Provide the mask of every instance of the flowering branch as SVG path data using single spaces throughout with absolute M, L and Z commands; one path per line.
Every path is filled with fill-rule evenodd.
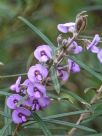
M 101 98 L 102 90 L 102 84 L 98 90 L 97 90 L 95 95 L 93 97 L 90 102 L 90 104 L 94 104 Z M 85 119 L 89 117 L 90 113 L 82 113 L 76 123 L 78 125 Z M 74 136 L 75 132 L 76 132 L 77 128 L 73 128 L 68 132 L 68 136 Z
M 22 84 L 21 82 L 21 74 L 8 76 L 10 75 L 5 76 L 1 76 L 1 78 L 19 76 L 15 83 L 14 84 L 10 86 L 10 88 L 13 92 L 13 94 L 8 97 L 7 101 L 7 105 L 11 110 L 12 108 L 12 119 L 15 124 L 22 124 L 28 121 L 28 118 L 33 115 L 32 114 L 33 112 L 41 110 L 45 108 L 50 104 L 51 99 L 48 95 L 47 97 L 47 92 L 48 88 L 46 88 L 48 83 L 53 83 L 55 88 L 56 92 L 60 93 L 60 88 L 59 81 L 67 81 L 70 75 L 70 73 L 76 73 L 80 71 L 80 66 L 74 61 L 70 59 L 69 55 L 74 54 L 78 54 L 82 52 L 83 51 L 83 47 L 78 45 L 76 41 L 80 33 L 85 29 L 87 22 L 87 15 L 84 15 L 85 11 L 83 11 L 76 16 L 76 18 L 75 22 L 73 22 L 62 24 L 58 24 L 57 28 L 58 28 L 59 31 L 63 33 L 67 33 L 71 32 L 73 36 L 71 38 L 69 37 L 66 39 L 62 39 L 64 38 L 60 35 L 57 39 L 58 46 L 55 53 L 51 47 L 53 44 L 37 29 L 30 23 L 24 19 L 23 20 L 33 31 L 37 31 L 37 35 L 38 34 L 46 39 L 48 44 L 50 44 L 50 46 L 49 45 L 41 45 L 37 47 L 34 51 L 34 56 L 38 61 L 38 63 L 30 67 L 27 72 L 27 78 Z M 98 47 L 97 46 L 100 41 L 100 37 L 97 33 L 92 41 L 90 41 L 86 39 L 82 40 L 87 50 L 93 53 L 96 53 L 99 60 L 102 64 L 102 49 Z M 90 103 L 92 104 L 96 103 L 99 98 L 102 91 L 102 89 L 99 89 L 96 94 L 93 98 Z M 76 123 L 76 124 L 80 124 L 81 121 L 88 117 L 90 113 L 84 113 L 80 115 L 80 117 Z M 75 132 L 77 130 L 76 128 L 72 128 L 69 132 L 68 136 L 72 136 Z M 67 64 L 64 64 L 64 62 L 62 62 L 67 55 L 68 57 Z M 26 75 L 26 73 L 22 74 L 22 75 Z M 15 133 L 16 135 L 16 131 L 15 129 Z M 67 65 L 68 67 L 65 66 Z

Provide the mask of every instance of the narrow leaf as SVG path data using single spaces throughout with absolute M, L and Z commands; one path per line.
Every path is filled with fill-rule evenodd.
M 4 112 L 0 111 L 0 115 L 1 115 L 7 118 L 10 118 L 10 116 Z
M 20 74 L 7 75 L 2 75 L 4 76 L 1 75 L 0 77 L 1 79 L 6 78 L 11 78 L 21 76 L 26 76 L 28 74 L 26 73 L 22 73 Z
M 84 93 L 86 93 L 90 91 L 94 91 L 92 90 L 96 91 L 96 88 L 94 87 L 88 87 L 90 88 L 86 88 L 84 91 Z
M 102 110 L 98 110 L 94 111 L 94 113 L 86 119 L 82 121 L 82 124 L 87 123 L 93 120 L 102 115 Z
M 76 115 L 89 112 L 88 110 L 79 110 L 81 111 L 76 111 L 65 113 L 58 114 L 45 117 L 42 117 L 42 119 L 48 121 L 46 120 L 53 119 L 69 116 Z M 35 122 L 33 121 L 34 122 L 30 121 L 26 123 L 25 122 L 24 126 L 30 125 Z
M 83 130 L 90 132 L 96 132 L 96 130 L 89 128 L 85 126 L 80 125 L 73 123 L 65 121 L 53 119 L 49 119 L 43 118 L 44 123 L 46 120 L 47 123 L 51 123 L 64 126 L 69 127 L 77 128 Z M 24 126 L 30 125 L 36 123 L 36 121 L 29 121 L 31 122 L 27 122 Z
M 55 124 L 67 126 L 75 128 L 80 128 L 78 129 L 84 130 L 90 132 L 96 132 L 96 130 L 90 128 L 80 125 L 73 123 L 68 122 L 59 120 L 57 120 L 53 119 L 55 120 L 50 119 L 52 120 L 47 120 L 47 122 L 54 123 Z
M 11 123 L 11 121 L 9 121 L 0 131 L 0 136 L 6 136 L 5 133 L 7 129 Z
M 67 93 L 80 102 L 88 106 L 92 106 L 82 98 L 76 94 L 74 92 L 70 91 L 67 90 L 62 88 L 62 92 L 63 91 Z
M 79 110 L 81 111 L 76 111 L 65 113 L 58 114 L 49 116 L 47 117 L 42 118 L 44 119 L 52 119 L 64 117 L 69 116 L 76 115 L 89 112 L 88 110 Z
M 11 123 L 7 128 L 5 132 L 5 136 L 11 135 L 12 133 Z M 11 110 L 7 107 L 6 102 L 5 100 L 5 107 L 4 111 L 6 115 L 7 113 L 10 118 L 11 115 Z M 4 117 L 5 126 L 8 122 L 10 122 L 12 120 L 6 117 Z M 6 98 L 7 100 L 7 97 Z
M 38 114 L 34 112 L 34 114 L 32 114 L 33 119 L 37 121 L 41 128 L 45 136 L 52 136 L 52 135 L 48 128 L 47 129 L 47 125 L 45 123 Z
M 0 89 L 0 95 L 8 96 L 12 94 L 10 93 L 9 93 L 3 90 L 2 92 Z
M 32 24 L 26 19 L 23 17 L 19 16 L 18 18 L 22 21 L 30 28 L 31 28 L 31 30 L 37 34 L 50 46 L 53 50 L 56 49 L 56 48 L 52 42 L 42 33 L 39 29 Z
M 60 86 L 57 75 L 56 70 L 54 67 L 51 67 L 51 76 L 53 84 L 55 89 L 58 94 L 60 93 Z

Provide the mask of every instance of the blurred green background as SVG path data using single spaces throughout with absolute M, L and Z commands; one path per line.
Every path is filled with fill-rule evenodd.
M 70 22 L 70 21 L 74 22 L 76 14 L 83 10 L 86 10 L 89 17 L 88 18 L 88 23 L 87 27 L 85 31 L 82 35 L 83 37 L 87 35 L 90 40 L 97 32 L 101 37 L 102 33 L 102 0 L 0 0 L 0 62 L 2 62 L 5 64 L 2 66 L 0 66 L 0 75 L 8 75 L 20 73 L 26 73 L 27 71 L 27 66 L 29 62 L 29 58 L 34 50 L 37 46 L 44 43 L 42 39 L 33 32 L 25 25 L 18 19 L 18 16 L 22 16 L 29 20 L 30 21 L 40 30 L 46 35 L 49 37 L 52 42 L 56 45 L 56 40 L 59 33 L 56 26 L 60 23 Z M 66 85 L 71 91 L 75 91 L 78 95 L 82 97 L 88 101 L 91 97 L 93 95 L 92 91 L 91 93 L 84 94 L 84 89 L 86 88 L 93 87 L 97 88 L 99 87 L 101 83 L 84 70 L 82 69 L 83 70 L 79 73 L 71 76 L 69 80 L 66 84 Z M 84 63 L 88 65 L 100 74 L 102 74 L 102 65 L 100 65 L 97 59 L 96 55 L 90 53 L 84 52 L 84 53 L 79 56 L 79 57 Z M 51 106 L 43 114 L 44 116 L 47 114 L 52 114 L 64 112 L 67 112 L 73 109 L 67 102 L 60 102 L 60 110 L 58 107 L 59 102 L 53 102 Z M 10 85 L 11 84 L 15 82 L 16 78 L 17 77 L 12 77 L 14 78 L 6 78 L 0 79 L 0 86 L 1 90 L 7 90 L 7 89 Z M 102 119 L 100 118 L 99 118 L 88 124 L 89 125 L 94 128 L 98 131 L 102 131 L 102 127 L 100 126 Z M 5 97 L 0 96 L 0 110 L 3 110 L 4 98 Z M 76 118 L 67 118 L 68 121 L 72 121 L 75 122 Z M 0 124 L 1 129 L 3 125 L 3 118 L 1 117 Z M 83 106 L 78 103 L 77 104 L 80 108 L 84 108 Z M 35 131 L 29 134 L 29 136 L 33 136 Z M 66 132 L 67 128 L 66 127 L 64 132 L 63 130 L 62 133 Z M 34 130 L 31 129 L 29 132 Z M 101 47 L 101 42 L 100 45 Z M 80 134 L 82 133 L 81 131 Z

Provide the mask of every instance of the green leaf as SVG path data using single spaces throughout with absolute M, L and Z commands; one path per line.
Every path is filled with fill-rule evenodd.
M 0 89 L 0 95 L 8 96 L 12 94 L 5 91 L 1 91 Z
M 102 76 L 98 74 L 94 71 L 88 66 L 86 65 L 80 60 L 74 56 L 70 56 L 70 58 L 76 62 L 76 63 L 80 65 L 80 67 L 81 67 L 87 71 L 92 75 L 98 79 L 98 80 L 102 81 Z
M 51 123 L 64 126 L 69 127 L 77 128 L 85 131 L 92 132 L 96 132 L 96 130 L 92 129 L 82 125 L 80 125 L 73 123 L 65 121 L 53 119 L 49 119 L 43 118 L 43 122 L 47 121 L 45 122 L 50 123 Z M 31 125 L 32 124 L 37 123 L 35 121 L 32 121 L 28 122 L 24 125 L 23 126 Z
M 56 48 L 52 42 L 42 33 L 39 29 L 32 24 L 26 19 L 23 17 L 19 16 L 18 18 L 22 21 L 30 28 L 31 28 L 31 30 L 37 34 L 50 46 L 53 50 L 53 53 L 55 48 L 56 50 Z
M 26 76 L 28 74 L 26 73 L 23 73 L 19 74 L 7 75 L 0 76 L 1 79 L 6 78 L 11 78 L 21 76 Z
M 86 119 L 82 121 L 82 124 L 87 123 L 93 120 L 102 115 L 102 110 L 96 110 L 93 114 Z
M 69 116 L 76 115 L 89 112 L 88 110 L 79 110 L 81 111 L 76 111 L 65 113 L 58 114 L 45 117 L 42 117 L 42 119 L 48 121 L 46 120 L 53 119 Z M 25 122 L 24 126 L 30 125 L 35 122 L 33 121 L 34 122 L 30 121 L 26 123 Z
M 51 98 L 58 100 L 62 98 L 56 94 L 56 95 L 50 92 L 47 92 L 47 95 Z
M 5 136 L 11 135 L 12 134 L 12 130 L 11 125 L 10 123 L 5 132 Z M 7 113 L 10 118 L 11 116 L 11 110 L 7 107 L 6 103 L 6 99 L 5 102 L 5 106 L 4 111 L 6 115 Z M 4 117 L 4 121 L 5 125 L 9 122 L 12 120 L 6 117 Z M 7 97 L 6 98 L 7 100 Z
M 96 88 L 94 87 L 88 87 L 90 88 L 86 88 L 84 91 L 84 93 L 86 93 L 90 91 L 94 91 L 92 90 L 96 91 Z
M 52 135 L 48 128 L 47 129 L 47 125 L 45 123 L 38 114 L 34 112 L 34 114 L 32 114 L 33 119 L 36 120 L 44 133 L 45 136 L 52 136 Z
M 55 89 L 58 94 L 60 93 L 60 86 L 57 75 L 56 70 L 54 67 L 51 67 L 51 78 Z
M 82 98 L 73 92 L 71 91 L 65 90 L 67 89 L 62 88 L 61 91 L 62 89 L 62 93 L 63 91 L 67 93 L 77 100 L 83 104 L 87 105 L 88 106 L 92 106 Z
M 47 120 L 47 122 L 56 124 L 61 125 L 67 126 L 80 129 L 83 130 L 90 132 L 96 132 L 96 130 L 90 128 L 80 125 L 73 123 L 68 122 L 59 120 L 51 119 L 52 120 Z
M 5 133 L 11 123 L 11 121 L 7 122 L 7 123 L 0 131 L 0 136 L 6 136 Z M 8 135 L 7 134 L 7 136 L 8 136 Z
M 7 118 L 10 118 L 10 116 L 4 112 L 0 111 L 0 115 L 1 115 Z
M 81 109 L 78 105 L 74 103 L 74 104 L 69 101 L 69 100 L 66 99 L 64 100 L 66 104 L 67 102 L 69 107 L 70 106 L 72 108 L 76 109 L 77 110 L 81 110 Z
M 42 119 L 52 119 L 64 117 L 69 116 L 76 115 L 84 113 L 89 112 L 88 110 L 79 110 L 81 111 L 76 111 L 65 113 L 58 114 L 54 115 L 48 116 Z
M 63 92 L 63 95 L 61 92 L 61 96 L 62 100 L 65 99 L 63 100 L 67 100 L 73 104 L 75 100 L 72 96 L 67 94 Z

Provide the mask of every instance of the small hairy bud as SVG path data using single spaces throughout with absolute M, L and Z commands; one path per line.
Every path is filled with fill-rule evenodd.
M 91 41 L 87 39 L 83 39 L 83 43 L 86 48 L 91 42 Z
M 61 34 L 57 37 L 57 41 L 58 45 L 61 45 L 63 40 L 62 34 Z
M 66 46 L 68 42 L 68 40 L 67 39 L 63 39 L 62 44 L 64 46 Z
M 76 25 L 75 23 L 76 32 L 79 32 L 85 30 L 87 23 L 87 16 L 89 15 L 85 15 L 83 14 L 87 11 L 83 11 L 77 15 L 76 18 L 76 22 L 75 20 Z

